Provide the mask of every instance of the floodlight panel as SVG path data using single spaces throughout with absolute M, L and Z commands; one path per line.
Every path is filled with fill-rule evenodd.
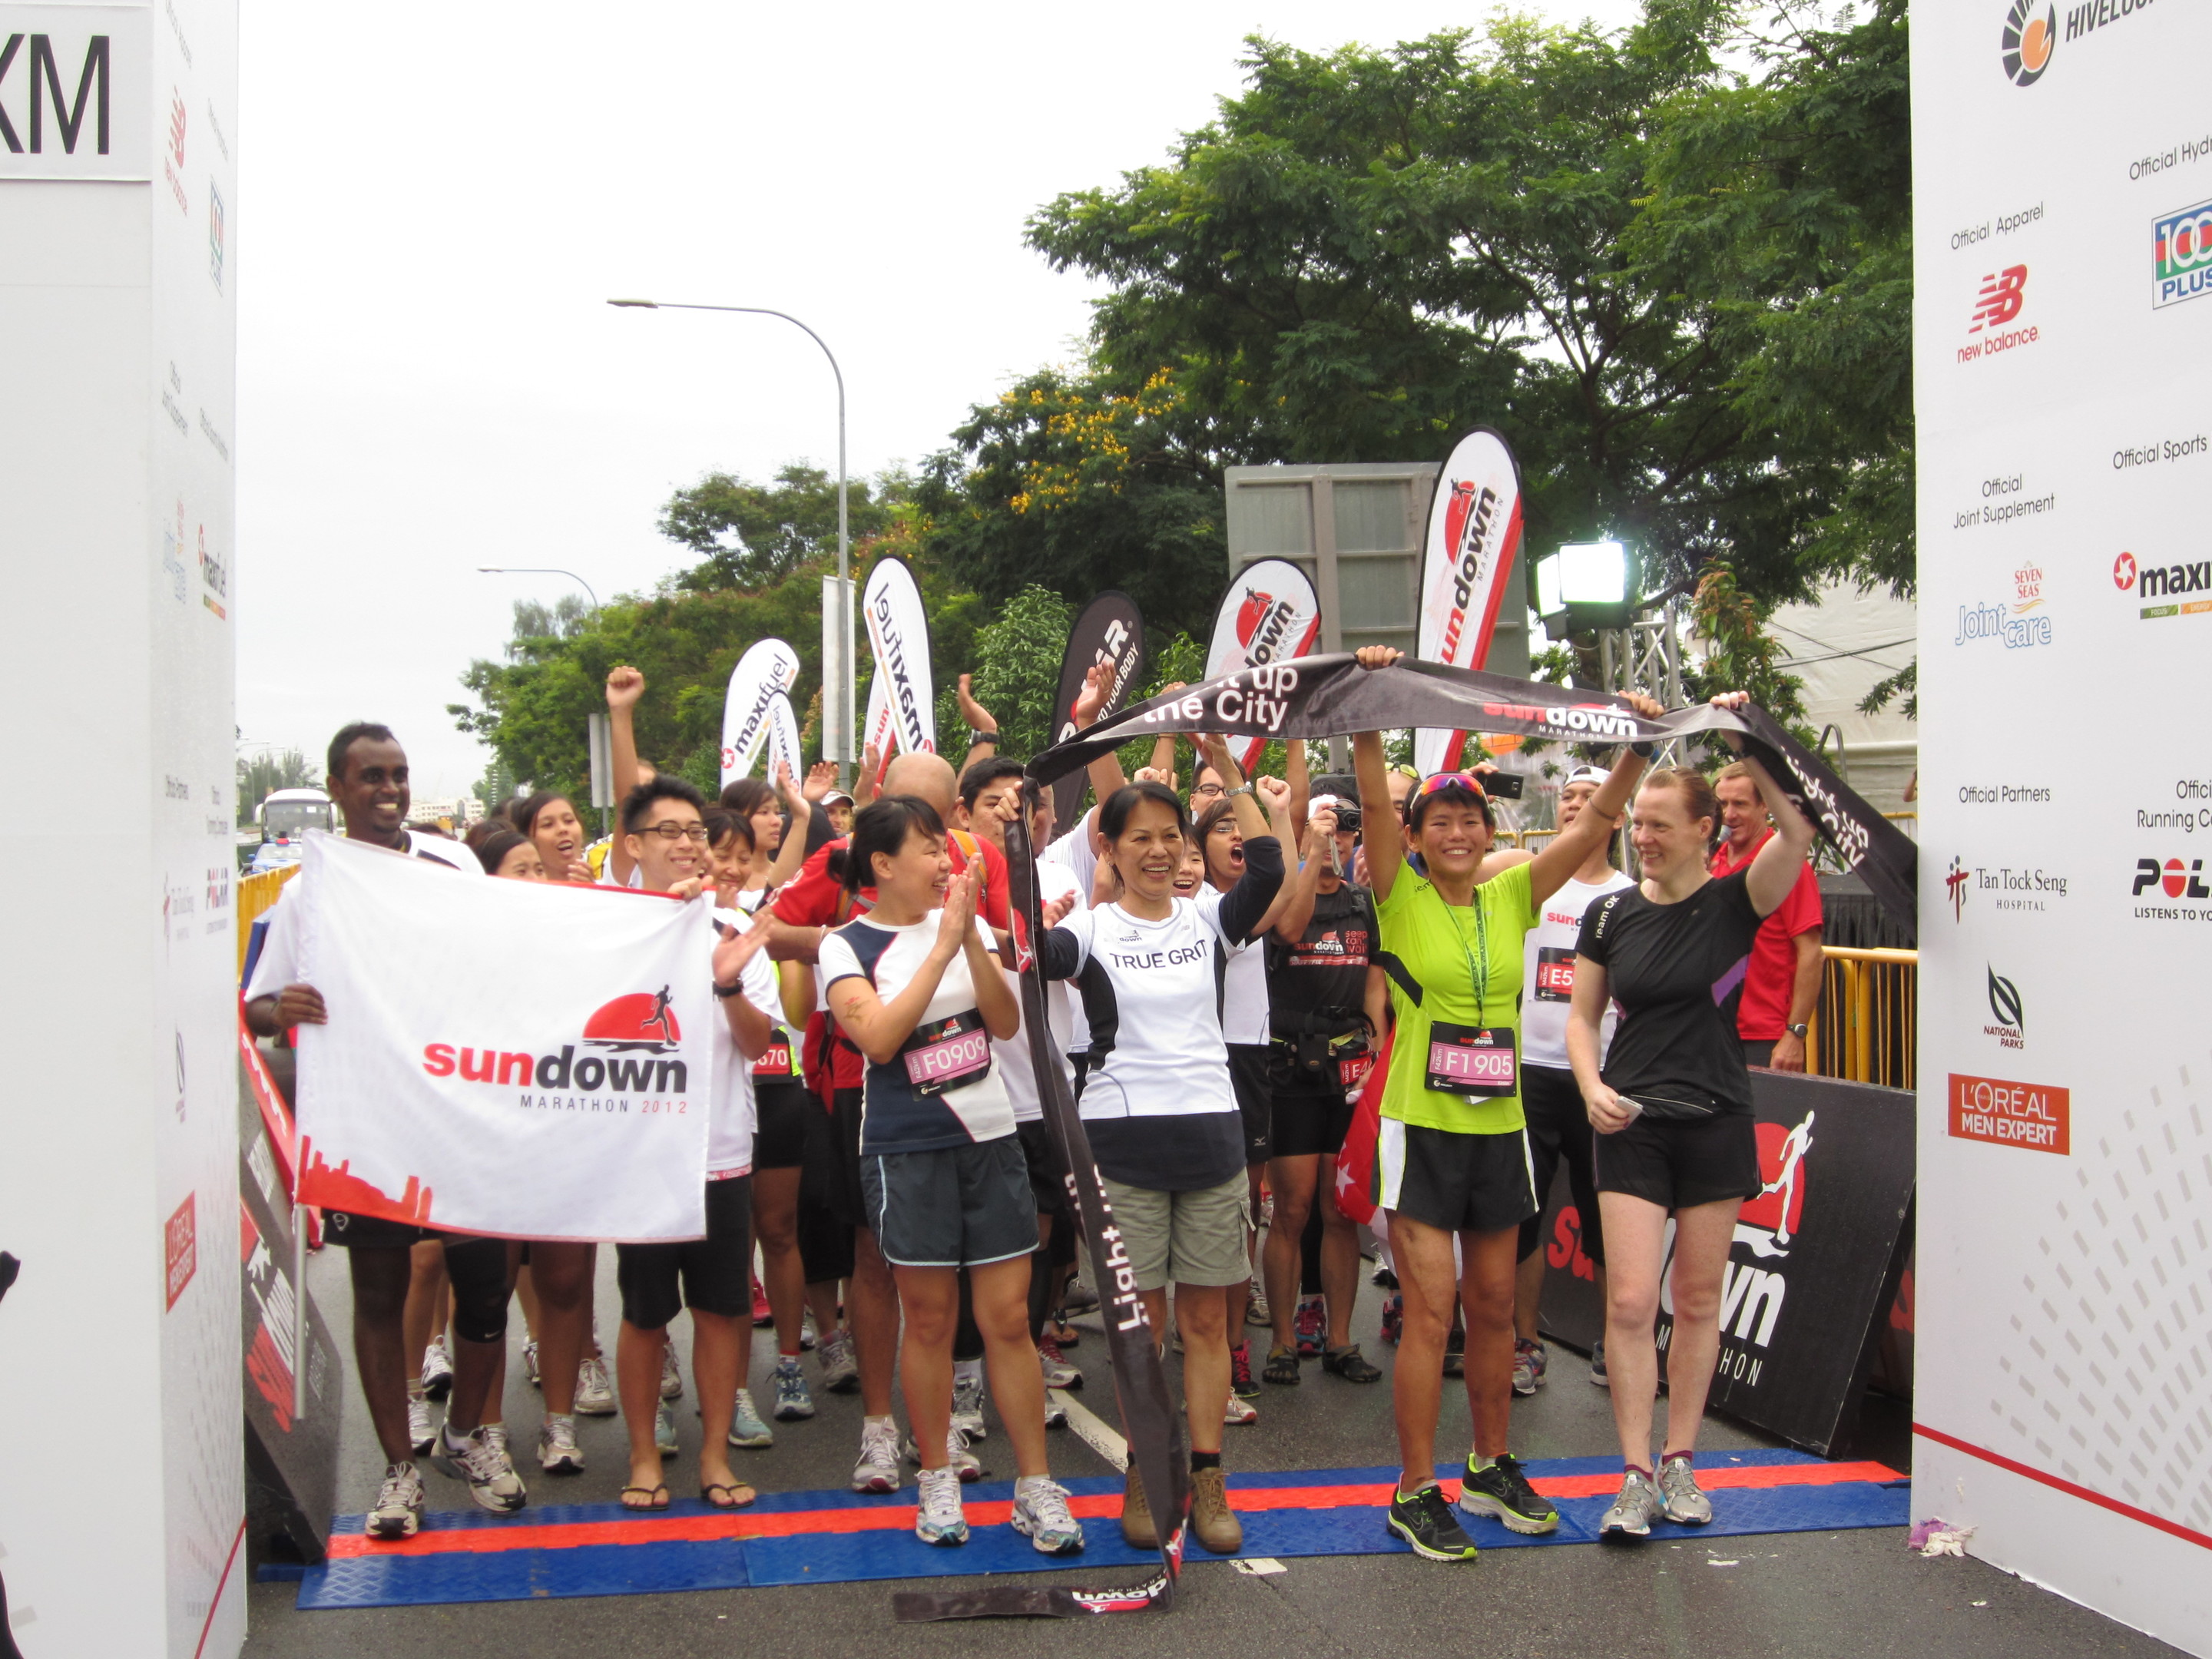
M 1560 569 L 1559 582 L 1562 600 L 1567 605 L 1619 605 L 1628 600 L 1628 571 L 1625 546 L 1616 540 L 1586 544 L 1571 544 L 1562 546 L 1556 559 Z
M 1536 590 L 1536 609 L 1540 616 L 1557 616 L 1565 611 L 1565 601 L 1561 592 L 1561 558 L 1557 552 L 1534 561 L 1534 570 Z

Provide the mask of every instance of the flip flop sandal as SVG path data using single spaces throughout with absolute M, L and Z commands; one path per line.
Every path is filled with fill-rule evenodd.
M 670 1491 L 664 1483 L 651 1487 L 632 1485 L 623 1486 L 618 1498 L 623 1508 L 640 1512 L 665 1510 L 670 1505 Z M 632 1493 L 644 1494 L 648 1501 L 640 1504 L 629 1502 Z
M 702 1486 L 700 1492 L 701 1499 L 713 1508 L 720 1510 L 737 1510 L 751 1506 L 757 1501 L 757 1494 L 746 1482 L 710 1483 Z M 730 1494 L 731 1501 L 725 1503 L 714 1497 L 717 1492 Z M 740 1500 L 734 1495 L 743 1491 L 750 1495 Z

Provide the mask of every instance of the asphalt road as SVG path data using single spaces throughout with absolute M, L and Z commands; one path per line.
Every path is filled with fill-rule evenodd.
M 1738 1655 L 1967 1659 L 2142 1659 L 2178 1650 L 1972 1559 L 1923 1559 L 1903 1547 L 1901 1531 L 1874 1529 L 1695 1541 L 1620 1551 L 1587 1547 L 1494 1551 L 1464 1566 L 1391 1556 L 1290 1559 L 1280 1574 L 1250 1577 L 1194 1548 L 1172 1612 L 1074 1620 L 896 1626 L 890 1616 L 896 1583 L 873 1583 L 426 1607 L 301 1613 L 291 1583 L 253 1583 L 246 1653 L 258 1659 L 329 1655 L 394 1659 L 495 1650 L 544 1659 L 644 1659 L 744 1650 L 793 1659 L 858 1659 L 890 1640 L 902 1656 L 1027 1656 L 1045 1643 L 1059 1655 L 1188 1656 L 1212 1651 L 1500 1656 Z M 1395 1459 L 1389 1382 L 1355 1388 L 1307 1365 L 1300 1387 L 1267 1389 L 1256 1425 L 1226 1431 L 1225 1459 L 1233 1471 L 1384 1465 Z M 1613 1447 L 1607 1394 L 1589 1384 L 1581 1357 L 1555 1347 L 1548 1386 L 1515 1409 L 1515 1447 L 1526 1458 L 1601 1455 Z M 733 1455 L 763 1492 L 842 1486 L 858 1446 L 859 1400 L 817 1393 L 815 1420 L 776 1427 L 773 1449 Z M 507 1406 L 519 1460 L 537 1502 L 612 1503 L 624 1475 L 619 1419 L 579 1419 L 588 1470 L 556 1483 L 523 1462 L 538 1426 L 538 1396 L 520 1380 L 519 1310 Z M 380 1467 L 356 1389 L 350 1389 L 343 1437 L 341 1504 L 357 1510 L 371 1501 Z M 1911 1443 L 1901 1407 L 1874 1400 L 1856 1455 L 1906 1468 Z M 343 1253 L 332 1249 L 312 1262 L 309 1282 L 333 1330 L 348 1328 Z M 1079 1397 L 1111 1423 L 1115 1419 L 1102 1339 L 1094 1334 L 1069 1357 L 1096 1374 Z M 670 1462 L 670 1486 L 682 1492 L 694 1481 L 699 1429 L 689 1395 L 678 1409 L 683 1452 Z M 1105 1474 L 1109 1466 L 1072 1433 L 1054 1437 L 1056 1474 Z M 1393 1352 L 1375 1340 L 1378 1292 L 1364 1291 L 1354 1331 L 1387 1371 Z M 1702 1443 L 1714 1449 L 1773 1443 L 1716 1417 Z M 610 1350 L 618 1310 L 607 1250 L 596 1305 Z M 1444 1473 L 1466 1448 L 1450 1393 L 1439 1449 Z M 431 1510 L 466 1508 L 465 1488 L 431 1474 Z M 760 1401 L 773 1345 L 763 1332 L 753 1370 Z M 977 1449 L 988 1465 L 1006 1444 L 997 1431 Z M 688 1352 L 688 1322 L 678 1321 L 678 1350 Z M 986 1582 L 933 1579 L 928 1589 Z

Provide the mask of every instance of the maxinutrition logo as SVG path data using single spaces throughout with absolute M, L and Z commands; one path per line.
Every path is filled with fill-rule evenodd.
M 2165 603 L 2141 605 L 2137 619 L 2152 619 L 2212 612 L 2212 560 L 2158 565 L 2140 562 L 2132 552 L 2122 551 L 2114 560 L 2112 576 L 2115 587 L 2123 593 L 2132 593 L 2140 600 L 2161 600 Z

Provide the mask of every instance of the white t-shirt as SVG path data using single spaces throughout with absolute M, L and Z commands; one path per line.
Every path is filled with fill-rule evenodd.
M 1570 1067 L 1565 1042 L 1578 940 L 1583 914 L 1589 905 L 1605 895 L 1635 884 L 1632 878 L 1612 870 L 1601 883 L 1589 884 L 1571 878 L 1540 905 L 1538 925 L 1525 935 L 1523 984 L 1528 988 L 1521 1013 L 1524 1063 L 1564 1069 Z M 1601 1021 L 1599 1059 L 1602 1061 L 1619 1019 L 1618 1006 L 1609 1004 Z
M 1264 1047 L 1271 1042 L 1270 1000 L 1264 949 L 1246 949 L 1228 958 L 1222 986 L 1222 1034 L 1226 1043 Z
M 270 914 L 262 946 L 245 993 L 247 1001 L 280 993 L 286 985 L 300 981 L 298 929 L 301 906 L 292 901 L 307 878 L 304 872 L 287 881 Z M 460 843 L 404 830 L 410 853 L 464 874 L 483 878 L 484 872 L 471 850 Z
M 1019 1030 L 1011 1040 L 993 1040 L 994 1053 L 1018 1122 L 1040 1121 L 1043 1114 L 1026 1031 Z M 1066 1055 L 1074 1050 L 1075 996 L 1067 981 L 1046 981 L 1043 989 L 1049 1027 L 1054 1035 L 1053 1052 L 1072 1094 L 1073 1086 L 1073 1069 L 1066 1063 Z M 1071 915 L 1087 908 L 1086 895 L 1079 889 L 1076 877 L 1064 865 L 1040 860 L 1036 865 L 1040 899 L 1047 906 L 1065 896 L 1074 896 L 1077 903 Z
M 717 997 L 714 1017 L 714 1085 L 710 1102 L 708 1172 L 709 1176 L 738 1175 L 750 1170 L 757 1117 L 750 1061 L 744 1056 Z M 740 973 L 744 998 L 775 1018 L 777 1014 L 774 966 L 764 949 L 756 952 Z M 714 922 L 744 932 L 750 919 L 740 912 L 716 908 L 710 913 Z M 713 947 L 721 942 L 719 932 L 713 934 L 709 948 L 709 973 Z
M 1086 811 L 1073 830 L 1053 841 L 1037 858 L 1039 870 L 1053 866 L 1069 872 L 1076 881 L 1079 909 L 1089 908 L 1099 860 L 1092 844 L 1093 814 Z M 1080 1000 L 1070 993 L 1071 1024 L 1066 1048 L 1070 1056 L 1088 1052 L 1091 1041 L 1088 1019 Z
M 1015 1133 L 1014 1109 L 976 1004 L 976 995 L 964 951 L 955 955 L 944 969 L 910 1042 L 887 1064 L 868 1060 L 866 1075 L 860 1151 L 865 1157 L 944 1149 L 1002 1139 Z M 888 926 L 869 914 L 826 934 L 817 951 L 817 970 L 824 994 L 846 977 L 866 977 L 886 1005 L 896 998 L 919 973 L 939 935 L 942 911 L 933 911 L 921 921 L 902 927 Z M 988 927 L 979 916 L 973 922 L 988 951 L 997 949 Z M 980 1077 L 974 1075 L 978 1058 L 985 1064 Z
M 1074 970 L 1091 1016 L 1095 1054 L 1102 1045 L 1105 1052 L 1087 1077 L 1079 1107 L 1103 1172 L 1127 1184 L 1164 1190 L 1193 1190 L 1218 1184 L 1243 1168 L 1243 1141 L 1218 1004 L 1216 954 L 1243 952 L 1245 945 L 1226 939 L 1218 920 L 1224 895 L 1203 888 L 1194 898 L 1175 898 L 1170 915 L 1155 921 L 1133 916 L 1119 903 L 1074 913 L 1053 931 L 1070 936 L 1075 946 Z

